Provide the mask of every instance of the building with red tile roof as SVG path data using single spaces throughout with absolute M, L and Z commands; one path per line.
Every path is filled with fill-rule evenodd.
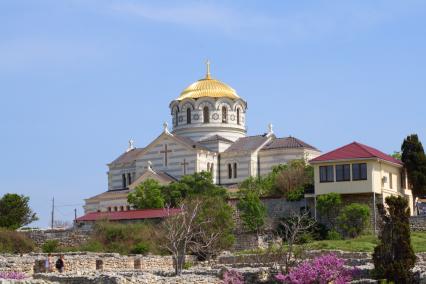
M 393 195 L 407 197 L 409 201 L 411 212 L 413 212 L 413 199 L 411 191 L 408 187 L 408 182 L 402 162 L 383 152 L 370 146 L 357 142 L 353 142 L 314 158 L 309 161 L 314 167 L 314 193 L 305 195 L 308 199 L 309 197 L 314 204 L 317 196 L 333 192 L 341 194 L 345 203 L 359 202 L 369 205 L 373 213 L 376 212 L 376 204 L 380 203 L 384 204 L 386 197 Z

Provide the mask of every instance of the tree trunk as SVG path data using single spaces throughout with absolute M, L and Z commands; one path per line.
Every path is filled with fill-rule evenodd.
M 179 251 L 177 256 L 176 258 L 176 262 L 175 271 L 177 276 L 180 276 L 182 272 L 184 264 L 185 264 L 185 257 L 186 251 L 184 250 L 180 250 L 182 251 Z

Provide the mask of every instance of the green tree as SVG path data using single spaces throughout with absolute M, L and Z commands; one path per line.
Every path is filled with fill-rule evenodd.
M 201 234 L 197 234 L 192 246 L 192 251 L 201 259 L 208 259 L 219 251 L 224 249 L 228 249 L 233 243 L 234 239 L 233 233 L 234 223 L 232 218 L 233 210 L 227 203 L 228 194 L 225 188 L 218 186 L 213 183 L 212 174 L 209 172 L 202 172 L 184 176 L 180 180 L 163 187 L 162 192 L 166 203 L 173 207 L 178 207 L 182 204 L 191 204 L 192 200 L 196 200 L 202 204 L 198 210 L 195 224 L 200 230 Z
M 234 227 L 233 212 L 233 208 L 227 204 L 226 199 L 220 196 L 205 196 L 198 199 L 201 200 L 201 209 L 196 219 L 196 222 L 200 227 L 202 234 L 198 234 L 195 238 L 194 246 L 192 244 L 192 251 L 202 260 L 208 260 L 212 257 L 217 255 L 220 251 L 230 249 L 235 240 L 233 232 Z
M 195 173 L 191 175 L 187 175 L 183 176 L 180 180 L 163 187 L 162 194 L 164 198 L 166 203 L 173 207 L 179 206 L 180 202 L 186 198 L 192 196 L 220 196 L 223 198 L 227 198 L 227 192 L 225 188 L 218 186 L 213 183 L 212 174 L 209 172 L 202 171 L 204 172 Z
M 23 195 L 13 194 L 8 193 L 3 196 L 0 200 L 0 227 L 2 227 L 15 230 L 16 229 L 29 224 L 39 219 L 29 206 L 29 198 Z
M 414 196 L 418 196 L 426 193 L 426 156 L 422 144 L 419 140 L 417 134 L 408 135 L 406 139 L 405 138 L 401 147 L 402 152 L 401 159 L 404 164 L 407 171 L 409 181 L 412 186 L 413 194 Z
M 237 207 L 240 212 L 240 216 L 245 229 L 251 232 L 255 232 L 259 234 L 265 224 L 266 212 L 266 206 L 262 202 L 259 197 L 259 193 L 255 190 L 242 190 L 240 193 L 240 198 L 237 204 Z
M 287 164 L 278 169 L 279 171 L 276 176 L 276 187 L 279 192 L 286 197 L 287 201 L 294 201 L 301 200 L 304 196 L 304 189 L 308 187 L 313 186 L 314 179 L 313 178 L 313 168 L 311 165 L 307 165 L 303 159 L 291 161 Z
M 395 283 L 413 283 L 413 276 L 412 269 L 415 264 L 416 258 L 411 243 L 409 217 L 410 219 L 410 212 L 407 199 L 400 197 L 391 196 L 386 198 L 387 209 L 381 204 L 376 205 L 382 221 L 380 228 L 379 238 L 380 244 L 374 249 L 373 258 L 376 276 L 380 279 L 384 278 Z
M 148 179 L 137 186 L 134 191 L 131 192 L 128 196 L 128 201 L 133 207 L 137 209 L 160 208 L 164 208 L 164 198 L 162 194 L 162 187 L 158 181 L 152 179 Z
M 263 177 L 249 177 L 239 184 L 239 189 L 244 190 L 254 190 L 258 192 L 262 196 L 269 195 L 274 192 L 275 182 L 274 183 L 275 178 L 272 177 L 272 173 L 268 175 Z
M 342 203 L 341 196 L 340 194 L 334 193 L 333 192 L 328 194 L 320 195 L 317 198 L 317 202 L 316 206 L 317 210 L 321 215 L 321 217 L 325 217 L 330 225 L 331 229 L 335 229 L 336 225 L 336 219 L 339 214 L 340 210 L 340 207 Z
M 346 237 L 354 238 L 360 235 L 366 228 L 369 222 L 370 214 L 370 210 L 368 206 L 364 204 L 353 203 L 344 207 L 337 218 L 337 223 L 340 230 L 344 233 L 342 234 Z
M 394 151 L 391 155 L 392 157 L 398 160 L 401 160 L 402 158 L 402 153 L 399 151 Z

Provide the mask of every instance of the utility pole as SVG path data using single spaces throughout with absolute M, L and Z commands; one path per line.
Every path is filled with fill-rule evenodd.
M 75 218 L 74 219 L 74 223 L 76 223 L 77 215 L 77 210 L 75 207 L 74 212 Z
M 51 220 L 51 228 L 53 231 L 54 223 L 54 205 L 55 207 L 54 202 L 54 196 L 52 199 L 52 205 Z

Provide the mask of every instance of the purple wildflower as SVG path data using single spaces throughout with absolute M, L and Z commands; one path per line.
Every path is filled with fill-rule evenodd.
M 244 284 L 244 276 L 239 272 L 235 270 L 227 270 L 223 275 L 223 284 Z
M 283 283 L 294 284 L 312 284 L 310 283 L 326 284 L 332 282 L 335 284 L 340 284 L 349 283 L 357 270 L 344 267 L 345 261 L 333 254 L 318 257 L 313 260 L 303 262 L 292 270 L 287 275 L 279 274 L 275 276 L 276 280 Z
M 20 280 L 28 278 L 24 273 L 20 272 L 11 271 L 7 272 L 1 272 L 0 270 L 0 279 L 16 280 Z

